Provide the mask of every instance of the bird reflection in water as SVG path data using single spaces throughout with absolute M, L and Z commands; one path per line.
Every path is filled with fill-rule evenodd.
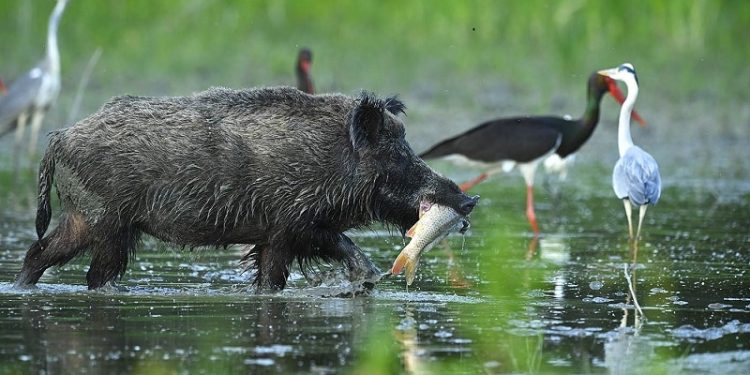
M 637 258 L 639 244 L 631 242 L 630 250 L 631 254 L 631 264 L 623 264 L 623 271 L 628 290 L 626 296 L 625 302 L 622 308 L 622 316 L 619 326 L 615 329 L 616 335 L 612 336 L 609 341 L 604 344 L 605 354 L 604 362 L 611 374 L 621 374 L 638 373 L 633 369 L 647 368 L 655 350 L 648 339 L 640 336 L 641 330 L 646 318 L 636 296 L 637 284 L 636 271 L 638 267 Z M 631 310 L 633 315 L 631 324 L 630 319 Z

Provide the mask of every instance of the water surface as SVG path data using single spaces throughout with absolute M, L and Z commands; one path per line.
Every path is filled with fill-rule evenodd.
M 28 244 L 35 238 L 33 217 L 28 210 L 3 211 L 0 233 L 0 373 L 76 371 L 94 373 L 244 372 L 248 371 L 334 373 L 366 369 L 377 349 L 383 352 L 380 362 L 411 373 L 438 372 L 465 373 L 620 373 L 654 371 L 673 373 L 745 373 L 750 367 L 750 236 L 745 229 L 750 220 L 748 189 L 740 183 L 725 182 L 735 198 L 719 200 L 703 193 L 700 185 L 667 187 L 663 201 L 648 213 L 643 239 L 636 248 L 628 243 L 622 206 L 607 189 L 577 188 L 576 182 L 566 181 L 554 192 L 538 188 L 538 214 L 544 234 L 536 240 L 529 234 L 523 211 L 524 197 L 520 177 L 513 175 L 505 181 L 491 181 L 476 188 L 483 198 L 472 217 L 473 225 L 466 237 L 453 236 L 424 257 L 415 285 L 407 290 L 402 277 L 382 281 L 370 295 L 351 298 L 321 297 L 320 288 L 309 288 L 299 273 L 293 274 L 288 291 L 275 295 L 256 295 L 246 288 L 252 276 L 239 267 L 240 248 L 181 251 L 147 238 L 117 288 L 92 292 L 85 289 L 86 256 L 44 275 L 37 291 L 19 292 L 10 288 Z M 380 267 L 386 270 L 401 248 L 401 238 L 378 228 L 350 233 Z M 642 314 L 638 312 L 628 290 L 627 274 L 631 279 Z

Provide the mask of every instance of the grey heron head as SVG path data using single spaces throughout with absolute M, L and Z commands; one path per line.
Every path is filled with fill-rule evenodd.
M 638 80 L 632 65 L 628 63 L 625 63 L 616 68 L 601 70 L 592 74 L 589 81 L 589 87 L 601 92 L 608 91 L 621 106 L 624 103 L 625 99 L 624 95 L 617 85 L 615 79 L 626 80 L 622 78 L 618 78 L 618 75 L 629 74 L 632 72 L 632 76 L 637 85 Z M 646 124 L 645 120 L 634 110 L 632 114 L 634 120 L 638 122 L 641 126 L 645 126 Z
M 620 81 L 627 82 L 632 79 L 635 84 L 638 85 L 638 80 L 637 75 L 635 69 L 633 65 L 629 63 L 624 63 L 619 66 L 615 68 L 607 69 L 598 71 L 598 74 Z

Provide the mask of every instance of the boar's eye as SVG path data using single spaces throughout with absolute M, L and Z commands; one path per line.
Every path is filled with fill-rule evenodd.
M 407 166 L 412 160 L 410 150 L 408 146 L 402 145 L 398 145 L 392 148 L 390 154 L 390 162 L 395 165 L 398 170 L 401 170 Z

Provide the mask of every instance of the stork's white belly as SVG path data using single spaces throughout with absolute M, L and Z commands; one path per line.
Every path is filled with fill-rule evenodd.
M 502 171 L 507 173 L 513 170 L 517 163 L 511 160 L 503 160 L 495 162 L 487 162 L 474 160 L 470 159 L 463 155 L 459 154 L 452 154 L 444 157 L 442 159 L 450 162 L 458 166 L 486 169 L 487 170 L 497 172 Z

